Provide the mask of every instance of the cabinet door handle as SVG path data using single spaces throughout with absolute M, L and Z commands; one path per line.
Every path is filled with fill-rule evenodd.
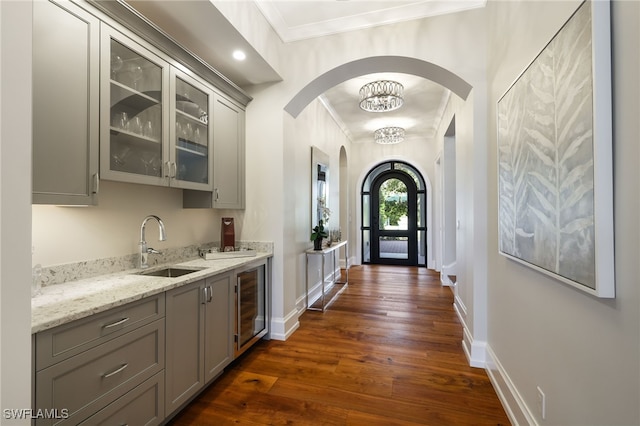
M 100 180 L 99 175 L 100 174 L 96 173 L 94 175 L 94 187 L 93 194 L 98 194 L 99 192 L 99 186 Z
M 130 319 L 127 317 L 125 317 L 121 319 L 105 325 L 102 327 L 105 329 L 111 328 L 122 324 L 128 321 Z
M 177 164 L 174 162 L 171 163 L 173 171 L 173 172 L 171 177 L 175 179 L 177 175 Z
M 235 331 L 237 336 L 235 340 L 236 345 L 236 349 L 238 352 L 241 348 L 240 336 L 242 335 L 242 327 L 241 322 L 242 318 L 241 305 L 241 285 L 242 279 L 238 275 L 236 286 L 236 322 L 237 326 Z
M 164 165 L 166 168 L 164 172 L 164 177 L 169 178 L 170 178 L 171 163 L 168 161 L 164 163 Z
M 208 291 L 208 287 L 204 287 L 203 290 L 204 297 L 202 303 L 202 304 L 206 304 L 207 303 L 209 298 Z
M 215 201 L 217 202 L 219 199 L 219 193 L 218 188 L 216 188 L 214 189 L 215 195 Z
M 207 301 L 209 304 L 212 300 L 213 296 L 213 291 L 212 286 L 208 286 L 208 297 Z
M 126 364 L 122 364 L 120 367 L 109 373 L 103 374 L 102 378 L 105 379 L 113 376 L 121 372 L 128 367 L 128 363 L 124 363 Z

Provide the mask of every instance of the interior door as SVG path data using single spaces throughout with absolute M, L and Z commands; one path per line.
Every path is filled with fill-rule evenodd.
M 415 183 L 407 174 L 393 170 L 381 174 L 377 177 L 372 186 L 371 229 L 372 233 L 371 250 L 371 263 L 417 266 L 417 189 Z

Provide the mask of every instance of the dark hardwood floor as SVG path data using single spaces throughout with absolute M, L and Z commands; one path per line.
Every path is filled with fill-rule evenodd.
M 300 317 L 300 328 L 286 341 L 262 341 L 231 365 L 223 375 L 172 420 L 172 425 L 362 425 L 366 426 L 423 425 L 504 425 L 510 424 L 484 370 L 469 367 L 461 346 L 462 327 L 453 309 L 452 289 L 441 287 L 437 274 L 424 268 L 368 265 L 351 267 L 348 287 L 326 312 L 307 311 Z

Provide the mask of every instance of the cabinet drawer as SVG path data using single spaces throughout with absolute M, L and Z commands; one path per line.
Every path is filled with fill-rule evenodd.
M 135 328 L 153 321 L 164 316 L 165 305 L 164 300 L 164 293 L 132 303 L 64 325 L 36 334 L 36 371 L 40 370 L 123 334 Z
M 105 408 L 81 423 L 80 426 L 126 425 L 143 425 L 148 426 L 161 424 L 164 418 L 164 373 L 160 372 Z
M 36 408 L 41 409 L 67 409 L 69 417 L 58 424 L 76 424 L 118 398 L 164 368 L 164 320 L 161 319 L 132 331 L 119 337 L 36 373 Z M 51 424 L 46 421 L 38 424 Z

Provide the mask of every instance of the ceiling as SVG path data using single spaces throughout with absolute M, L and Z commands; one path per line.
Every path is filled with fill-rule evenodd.
M 386 73 L 363 76 L 345 82 L 329 90 L 320 98 L 353 143 L 370 143 L 373 139 L 373 131 L 380 127 L 397 126 L 406 128 L 406 139 L 432 137 L 440 124 L 445 104 L 450 95 L 450 91 L 426 79 L 407 74 Z M 240 87 L 282 80 L 278 74 L 208 0 L 127 0 L 127 2 L 181 44 L 215 68 Z M 486 0 L 314 0 L 253 0 L 259 9 L 284 43 L 342 32 L 372 27 L 485 6 Z M 363 112 L 358 106 L 360 86 L 378 79 L 391 79 L 402 83 L 405 88 L 405 104 L 397 111 L 382 114 Z M 236 49 L 243 49 L 247 54 L 247 59 L 241 62 L 234 60 L 231 53 Z
M 283 41 L 288 42 L 388 24 L 456 12 L 481 7 L 486 4 L 486 0 L 254 0 L 260 10 Z

